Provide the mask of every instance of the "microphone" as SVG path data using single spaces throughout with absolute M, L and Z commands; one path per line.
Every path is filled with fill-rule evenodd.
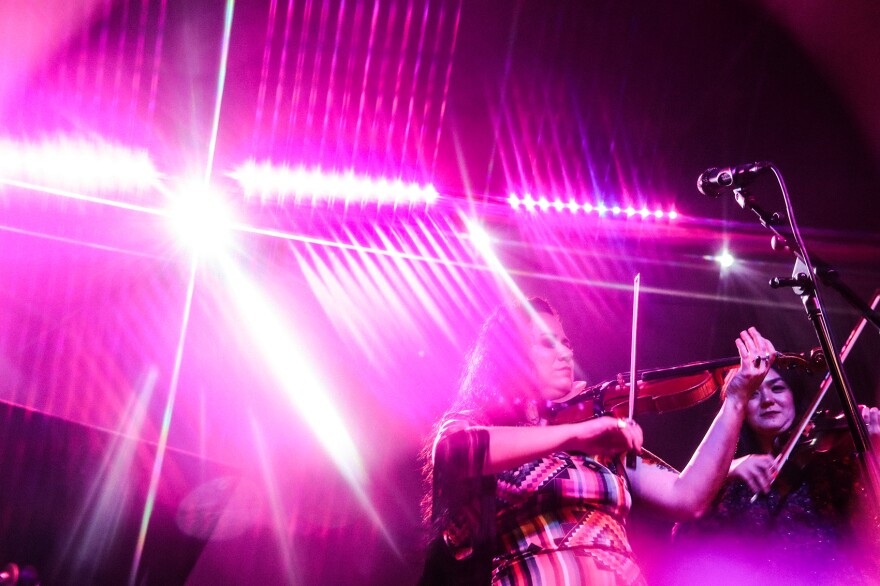
M 772 167 L 770 162 L 763 161 L 731 167 L 717 167 L 708 169 L 699 176 L 697 182 L 698 190 L 703 194 L 710 197 L 717 197 L 725 190 L 743 187 L 764 171 Z

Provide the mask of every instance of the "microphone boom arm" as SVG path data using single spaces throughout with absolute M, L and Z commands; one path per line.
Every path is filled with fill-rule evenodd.
M 743 209 L 753 212 L 758 218 L 762 226 L 770 230 L 773 234 L 772 245 L 775 250 L 785 250 L 790 252 L 806 266 L 806 261 L 802 252 L 801 248 L 790 234 L 783 233 L 778 227 L 781 221 L 780 215 L 774 212 L 770 213 L 759 206 L 755 197 L 741 188 L 735 188 L 733 192 L 737 202 Z M 811 255 L 815 274 L 823 284 L 834 289 L 871 324 L 880 332 L 880 315 L 843 282 L 836 270 L 817 256 Z M 770 284 L 775 288 L 782 286 L 784 280 L 774 279 Z M 800 286 L 799 282 L 791 285 Z M 807 276 L 812 280 L 812 275 Z

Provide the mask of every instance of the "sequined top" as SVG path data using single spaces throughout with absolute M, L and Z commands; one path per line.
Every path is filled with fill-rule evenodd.
M 626 537 L 625 519 L 632 505 L 627 480 L 615 463 L 580 454 L 560 451 L 491 477 L 482 473 L 488 447 L 488 433 L 480 434 L 471 429 L 472 422 L 463 416 L 448 419 L 441 428 L 435 450 L 435 497 L 446 503 L 448 514 L 445 521 L 444 540 L 457 559 L 469 557 L 481 535 L 491 539 L 492 583 L 509 585 L 554 584 L 590 584 L 631 585 L 645 583 Z M 494 529 L 487 532 L 483 524 L 494 521 Z M 494 509 L 487 517 L 485 508 Z M 492 500 L 481 498 L 481 491 Z
M 827 584 L 873 584 L 872 572 L 864 562 L 866 541 L 856 537 L 852 522 L 858 476 L 856 463 L 852 457 L 838 458 L 815 454 L 803 467 L 788 463 L 768 494 L 756 497 L 746 484 L 740 481 L 728 481 L 717 497 L 712 509 L 699 520 L 674 526 L 673 537 L 691 557 L 699 556 L 712 550 L 728 552 L 728 561 L 735 559 L 740 567 L 746 566 L 769 578 L 793 578 Z

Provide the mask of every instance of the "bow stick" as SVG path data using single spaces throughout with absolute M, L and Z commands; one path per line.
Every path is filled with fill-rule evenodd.
M 640 283 L 640 273 L 637 273 L 634 279 L 633 296 L 634 294 L 633 309 L 631 347 L 629 397 L 628 414 L 628 423 L 634 422 L 634 411 L 636 396 L 636 390 L 638 381 L 636 367 L 637 330 L 638 312 L 639 289 Z M 636 465 L 636 454 L 631 452 L 627 455 L 626 464 L 628 468 L 634 469 Z

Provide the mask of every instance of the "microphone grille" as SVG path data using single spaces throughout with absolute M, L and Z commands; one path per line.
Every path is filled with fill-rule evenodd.
M 721 168 L 710 168 L 703 172 L 697 179 L 697 189 L 704 195 L 710 197 L 717 198 L 720 194 L 717 183 L 713 179 L 721 170 Z

